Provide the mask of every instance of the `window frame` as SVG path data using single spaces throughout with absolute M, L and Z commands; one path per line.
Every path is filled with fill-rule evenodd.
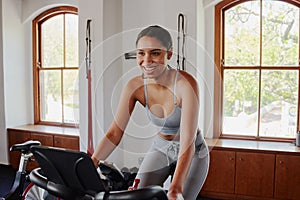
M 224 83 L 223 85 L 224 77 L 224 69 L 227 68 L 223 65 L 224 55 L 224 15 L 225 11 L 232 7 L 245 2 L 252 1 L 250 0 L 223 0 L 215 6 L 215 17 L 214 42 L 215 40 L 214 49 L 214 108 L 213 115 L 214 113 L 213 128 L 213 138 L 243 139 L 250 140 L 278 141 L 286 141 L 288 142 L 296 140 L 292 138 L 277 138 L 273 137 L 253 136 L 249 136 L 222 134 L 223 116 L 223 93 Z M 300 86 L 298 86 L 298 103 L 297 122 L 296 130 L 299 131 L 300 124 L 299 120 L 300 110 Z M 300 8 L 300 0 L 287 0 L 284 2 L 291 4 Z M 300 73 L 300 63 L 298 63 L 298 69 Z M 282 68 L 278 67 L 277 69 L 289 69 L 286 67 Z M 300 52 L 298 53 L 299 57 L 300 57 Z M 264 67 L 260 67 L 261 69 Z M 300 47 L 300 41 L 299 44 Z
M 41 106 L 40 97 L 40 81 L 39 77 L 40 71 L 40 61 L 42 56 L 41 49 L 41 24 L 47 20 L 58 15 L 65 14 L 74 14 L 78 15 L 78 8 L 71 6 L 58 6 L 60 7 L 55 7 L 47 10 L 43 12 L 35 18 L 32 22 L 32 51 L 33 83 L 33 92 L 34 114 L 34 124 L 47 125 L 57 126 L 70 127 L 78 127 L 79 124 L 71 123 L 64 123 L 44 121 L 41 120 L 41 112 L 40 104 Z M 75 69 L 79 69 L 78 65 L 77 67 L 68 67 L 69 70 Z M 61 70 L 64 68 L 54 68 L 57 70 Z

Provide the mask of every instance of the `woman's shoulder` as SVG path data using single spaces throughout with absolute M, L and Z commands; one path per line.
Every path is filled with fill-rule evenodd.
M 198 97 L 199 89 L 198 85 L 197 80 L 193 75 L 188 72 L 184 71 L 179 71 L 178 79 L 177 81 L 178 95 L 182 97 L 185 96 L 190 96 L 190 94 L 197 94 Z
M 132 86 L 134 86 L 138 85 L 140 85 L 138 86 L 143 85 L 143 79 L 141 75 L 140 75 L 133 77 L 127 81 L 127 85 Z
M 143 86 L 143 78 L 140 76 L 136 76 L 128 80 L 125 86 L 126 89 L 128 90 L 135 91 L 139 89 Z
M 197 81 L 195 77 L 193 75 L 186 71 L 180 70 L 178 70 L 178 72 L 180 75 L 179 77 L 178 75 L 178 80 L 177 80 L 179 83 L 186 84 L 188 83 L 193 85 L 196 84 L 197 86 Z

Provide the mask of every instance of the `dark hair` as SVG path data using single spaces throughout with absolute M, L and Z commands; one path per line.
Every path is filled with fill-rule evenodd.
M 142 30 L 138 35 L 136 41 L 136 46 L 138 43 L 139 39 L 145 36 L 153 37 L 159 40 L 164 47 L 169 51 L 172 46 L 172 39 L 170 33 L 165 29 L 157 25 L 152 25 L 154 26 L 150 26 Z

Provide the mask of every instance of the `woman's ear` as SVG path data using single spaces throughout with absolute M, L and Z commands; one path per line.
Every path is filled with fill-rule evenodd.
M 170 60 L 172 56 L 173 53 L 172 49 L 173 51 L 172 47 L 169 51 L 168 49 L 167 55 L 167 59 Z

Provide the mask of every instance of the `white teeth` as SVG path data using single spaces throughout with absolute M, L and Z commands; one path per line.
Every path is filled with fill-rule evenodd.
M 155 69 L 155 67 L 145 67 L 143 68 L 147 71 L 150 71 Z

